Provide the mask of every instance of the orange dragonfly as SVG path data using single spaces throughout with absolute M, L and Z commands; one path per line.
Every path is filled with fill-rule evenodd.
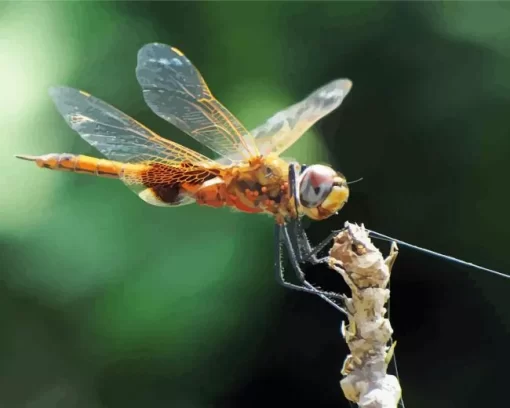
M 250 132 L 213 96 L 202 76 L 190 61 L 178 49 L 159 43 L 151 43 L 142 47 L 138 53 L 136 75 L 146 102 L 152 111 L 219 155 L 218 159 L 214 160 L 172 141 L 161 137 L 119 110 L 83 91 L 61 86 L 51 88 L 49 92 L 58 110 L 72 129 L 104 155 L 107 159 L 79 155 L 55 153 L 38 156 L 19 155 L 18 158 L 35 162 L 40 167 L 119 179 L 147 203 L 158 206 L 173 207 L 195 203 L 215 207 L 227 207 L 249 213 L 267 213 L 275 218 L 279 242 L 287 240 L 291 254 L 298 262 L 316 255 L 303 249 L 309 243 L 296 243 L 295 235 L 300 233 L 300 226 L 295 226 L 295 234 L 286 228 L 303 215 L 315 220 L 324 220 L 339 211 L 348 200 L 349 190 L 345 177 L 328 166 L 321 165 L 301 166 L 278 157 L 304 134 L 314 123 L 339 106 L 351 88 L 352 82 L 346 79 L 335 80 L 318 89 L 303 100 L 277 113 L 260 126 Z M 284 281 L 282 269 L 280 282 L 287 286 L 317 293 L 317 290 L 300 277 L 306 288 Z

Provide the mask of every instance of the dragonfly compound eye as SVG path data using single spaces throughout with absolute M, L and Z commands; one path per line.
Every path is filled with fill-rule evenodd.
M 300 175 L 299 182 L 299 199 L 304 212 L 310 218 L 319 220 L 327 218 L 342 208 L 348 198 L 349 191 L 344 177 L 329 167 L 322 165 L 311 165 Z
M 321 165 L 313 165 L 309 167 L 301 174 L 299 182 L 299 196 L 301 204 L 305 207 L 310 208 L 318 207 L 326 198 L 333 188 L 333 178 L 337 175 L 331 168 Z

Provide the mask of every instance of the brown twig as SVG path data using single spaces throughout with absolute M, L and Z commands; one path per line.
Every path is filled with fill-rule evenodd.
M 351 290 L 352 297 L 344 299 L 348 317 L 348 326 L 343 325 L 342 332 L 351 353 L 345 360 L 342 370 L 344 377 L 339 383 L 347 399 L 356 403 L 363 408 L 395 408 L 401 397 L 401 388 L 398 380 L 395 376 L 387 374 L 388 364 L 391 360 L 395 343 L 387 347 L 393 332 L 389 320 L 385 318 L 386 310 L 385 305 L 390 295 L 388 285 L 392 266 L 395 261 L 398 251 L 396 244 L 392 243 L 389 256 L 385 259 L 381 253 L 372 243 L 364 227 L 355 224 L 345 223 L 346 228 L 335 237 L 333 246 L 330 251 L 330 267 L 341 275 Z

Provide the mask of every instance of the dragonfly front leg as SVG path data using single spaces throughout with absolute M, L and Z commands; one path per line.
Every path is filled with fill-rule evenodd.
M 305 232 L 303 228 L 296 228 L 296 239 L 300 242 L 299 247 L 302 248 L 300 256 L 301 256 L 301 263 L 309 263 L 314 265 L 328 263 L 329 261 L 329 256 L 325 256 L 319 258 L 318 255 L 327 245 L 331 243 L 335 236 L 339 234 L 343 230 L 334 230 L 324 239 L 314 247 L 312 247 Z
M 290 163 L 289 168 L 289 188 L 293 198 L 294 199 L 295 211 L 296 216 L 288 222 L 288 228 L 292 230 L 288 239 L 289 244 L 293 244 L 295 249 L 295 254 L 300 264 L 307 262 L 308 255 L 312 250 L 311 246 L 305 234 L 301 224 L 301 218 L 299 209 L 300 205 L 299 190 L 297 179 L 297 171 L 298 163 Z M 306 167 L 304 164 L 302 167 Z
M 278 282 L 283 286 L 290 289 L 316 294 L 320 291 L 314 288 L 310 283 L 308 287 L 303 287 L 292 283 L 285 280 L 284 274 L 282 245 L 285 245 L 289 249 L 289 255 L 291 263 L 298 276 L 298 280 L 307 286 L 305 276 L 300 267 L 291 244 L 289 246 L 288 239 L 288 234 L 285 234 L 284 226 L 275 223 L 275 237 L 274 241 L 275 245 L 274 251 L 275 257 L 274 266 L 275 276 Z
M 346 314 L 346 311 L 332 300 L 332 298 L 337 298 L 344 299 L 346 296 L 333 292 L 322 291 L 314 287 L 311 283 L 307 281 L 298 261 L 296 255 L 293 245 L 285 226 L 275 224 L 275 274 L 278 282 L 283 286 L 287 288 L 317 295 L 341 312 Z M 298 279 L 302 283 L 303 287 L 292 283 L 285 280 L 284 275 L 282 244 L 287 248 L 289 255 L 289 259 Z
M 288 234 L 283 234 L 284 227 L 276 224 L 275 229 L 275 242 L 276 246 L 275 251 L 275 272 L 277 280 L 284 287 L 317 295 L 337 310 L 347 315 L 347 311 L 335 302 L 332 298 L 346 299 L 344 295 L 331 292 L 327 292 L 319 290 L 306 280 L 305 275 L 301 268 L 291 244 L 288 239 L 289 238 Z M 295 285 L 285 280 L 282 254 L 282 244 L 285 244 L 289 252 L 290 261 L 298 279 L 304 286 Z

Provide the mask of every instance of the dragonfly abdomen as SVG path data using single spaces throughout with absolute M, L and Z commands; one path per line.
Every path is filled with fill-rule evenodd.
M 89 174 L 102 177 L 115 178 L 120 178 L 124 171 L 125 164 L 118 162 L 81 155 L 76 155 L 64 153 L 53 153 L 45 155 L 35 156 L 21 155 L 15 156 L 21 159 L 35 162 L 39 167 L 53 170 L 68 171 L 78 173 Z

